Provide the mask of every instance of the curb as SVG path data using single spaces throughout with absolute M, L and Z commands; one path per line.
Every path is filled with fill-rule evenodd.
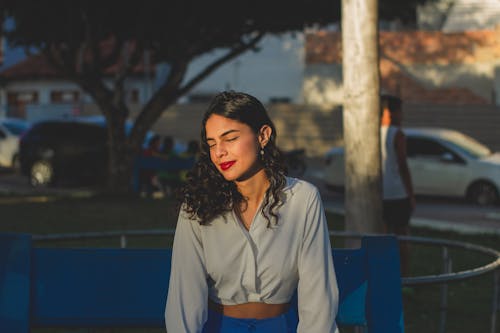
M 451 231 L 463 234 L 481 234 L 500 235 L 500 228 L 489 227 L 481 226 L 477 226 L 455 222 L 448 221 L 415 217 L 410 218 L 410 225 L 414 227 L 423 227 L 437 230 L 442 231 Z M 343 215 L 345 214 L 345 210 L 342 208 L 334 205 L 330 203 L 325 203 L 325 210 L 332 213 Z
M 414 217 L 410 221 L 410 226 L 429 228 L 442 231 L 452 231 L 463 234 L 481 234 L 500 235 L 500 228 L 489 227 L 481 226 L 477 226 L 455 222 Z

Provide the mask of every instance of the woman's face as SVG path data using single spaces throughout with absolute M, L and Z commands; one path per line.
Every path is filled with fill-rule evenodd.
M 249 126 L 245 124 L 219 115 L 213 114 L 208 119 L 205 126 L 207 143 L 210 150 L 210 157 L 212 162 L 225 179 L 229 181 L 238 181 L 247 179 L 261 169 L 261 165 L 258 158 L 258 153 L 261 146 L 264 146 L 267 140 L 261 133 L 258 137 Z

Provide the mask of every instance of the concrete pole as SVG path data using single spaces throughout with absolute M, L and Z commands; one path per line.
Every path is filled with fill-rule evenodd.
M 379 69 L 378 38 L 378 0 L 342 0 L 343 75 L 344 97 L 343 119 L 345 147 L 346 195 L 345 207 L 346 211 L 346 230 L 365 233 L 377 233 L 382 231 L 382 218 L 380 146 Z

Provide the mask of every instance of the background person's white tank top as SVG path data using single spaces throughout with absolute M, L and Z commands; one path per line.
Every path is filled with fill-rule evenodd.
M 383 183 L 383 200 L 398 199 L 402 199 L 408 196 L 402 180 L 397 159 L 395 144 L 395 137 L 399 128 L 394 126 L 382 126 L 380 131 L 381 139 L 381 160 Z

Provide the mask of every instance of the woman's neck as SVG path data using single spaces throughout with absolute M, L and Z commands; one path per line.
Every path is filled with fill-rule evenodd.
M 264 169 L 262 169 L 251 177 L 243 181 L 235 182 L 238 190 L 246 200 L 247 204 L 254 205 L 259 204 L 264 197 L 266 192 L 270 185 L 270 183 Z

